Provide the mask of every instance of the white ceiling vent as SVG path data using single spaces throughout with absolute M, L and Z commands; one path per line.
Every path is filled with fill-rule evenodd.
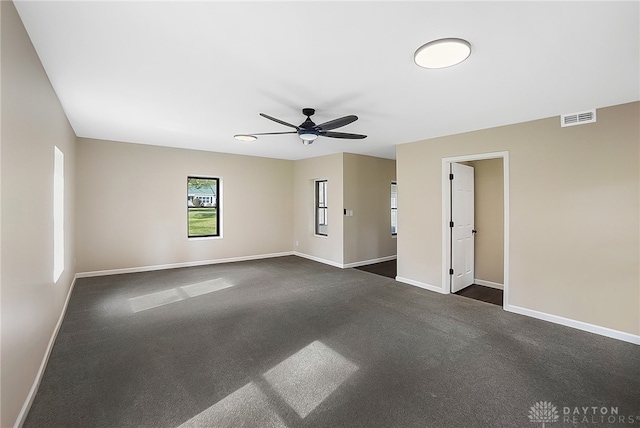
M 591 110 L 572 114 L 561 115 L 561 127 L 564 127 L 596 122 L 596 109 Z

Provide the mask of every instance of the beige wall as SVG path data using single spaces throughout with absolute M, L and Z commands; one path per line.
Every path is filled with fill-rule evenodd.
M 288 252 L 292 251 L 340 266 L 395 255 L 396 241 L 389 233 L 389 184 L 395 177 L 395 161 L 359 155 L 338 154 L 296 161 L 290 161 L 176 149 L 80 138 L 78 143 L 76 224 L 77 272 L 90 272 L 162 266 Z M 187 175 L 222 177 L 222 239 L 186 239 L 186 210 L 182 203 L 185 196 Z M 316 179 L 328 179 L 329 217 L 329 236 L 316 236 L 314 232 L 314 183 Z M 344 207 L 354 210 L 354 217 L 343 217 Z
M 294 170 L 294 250 L 298 253 L 338 265 L 343 264 L 343 153 L 295 161 Z M 318 179 L 328 179 L 328 236 L 315 236 L 314 221 L 314 182 Z
M 14 426 L 33 385 L 61 313 L 75 274 L 73 263 L 75 253 L 73 241 L 74 227 L 75 136 L 26 33 L 12 2 L 2 1 L 0 5 L 1 15 L 1 54 L 2 78 L 1 113 L 2 120 L 1 139 L 1 256 L 1 319 L 2 323 L 1 346 L 1 407 L 0 426 L 5 427 Z M 65 269 L 57 283 L 53 283 L 53 181 L 54 145 L 64 153 L 65 177 Z
M 293 213 L 293 162 L 289 161 L 87 139 L 78 139 L 77 230 L 78 272 L 84 272 L 166 265 L 265 255 L 291 251 Z M 188 175 L 221 177 L 222 238 L 187 239 L 186 181 Z
M 344 223 L 344 264 L 357 263 L 396 255 L 396 239 L 391 235 L 390 226 L 390 183 L 395 180 L 395 160 L 366 156 L 345 153 L 343 158 L 344 180 L 344 208 L 353 211 L 353 216 L 343 217 Z
M 442 253 L 441 246 L 441 182 L 442 158 L 499 151 L 509 151 L 510 207 L 510 249 L 509 304 L 516 306 L 637 335 L 640 331 L 640 258 L 639 199 L 640 191 L 639 132 L 640 102 L 597 109 L 597 123 L 561 128 L 557 117 L 397 146 L 399 201 L 398 275 L 425 284 L 441 286 Z
M 390 232 L 390 183 L 395 177 L 395 161 L 387 159 L 344 153 L 295 161 L 294 172 L 294 250 L 301 255 L 341 267 L 349 264 L 369 261 L 396 255 L 396 243 Z M 316 236 L 314 228 L 314 181 L 320 179 L 328 179 L 329 236 Z M 353 210 L 354 214 L 351 218 L 344 216 L 344 209 Z
M 475 278 L 481 280 L 503 285 L 504 263 L 504 223 L 503 219 L 504 207 L 504 197 L 503 162 L 501 158 L 469 162 L 468 164 L 474 168 L 475 188 L 475 227 L 478 232 L 475 237 Z

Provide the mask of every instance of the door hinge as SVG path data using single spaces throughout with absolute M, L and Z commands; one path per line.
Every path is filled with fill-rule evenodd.
M 449 180 L 453 180 L 454 178 L 454 174 L 450 173 L 452 174 L 449 174 Z
M 454 222 L 452 221 L 450 221 L 449 226 L 451 228 L 455 227 L 454 226 Z
M 453 268 L 449 269 L 449 274 L 452 275 L 454 274 L 454 270 L 452 269 Z

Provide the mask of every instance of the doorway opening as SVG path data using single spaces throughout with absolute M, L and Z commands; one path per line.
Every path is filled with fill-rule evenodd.
M 503 294 L 503 290 L 476 284 L 473 284 L 453 294 L 489 303 L 500 306 L 503 306 L 504 301 Z
M 509 251 L 509 152 L 495 152 L 454 157 L 442 158 L 442 165 L 442 292 L 447 294 L 458 291 L 458 294 L 499 304 L 496 300 L 496 289 L 502 288 L 503 299 L 501 306 L 508 306 L 509 286 Z M 502 169 L 501 173 L 502 183 L 502 238 L 497 242 L 492 242 L 490 248 L 501 250 L 496 252 L 502 257 L 501 276 L 502 284 L 495 280 L 486 280 L 476 276 L 474 266 L 475 262 L 474 249 L 475 235 L 483 233 L 483 229 L 476 230 L 472 214 L 470 224 L 466 225 L 467 230 L 455 230 L 455 224 L 452 220 L 452 215 L 457 215 L 460 220 L 458 225 L 463 226 L 462 221 L 470 221 L 455 214 L 457 209 L 452 204 L 464 205 L 454 193 L 451 178 L 452 165 L 464 163 L 471 166 L 475 161 L 502 159 Z M 472 246 L 464 245 L 466 234 L 470 234 Z M 490 233 L 485 227 L 483 240 Z M 479 254 L 487 255 L 488 251 L 483 251 Z M 478 294 L 486 296 L 477 298 Z M 465 286 L 470 284 L 475 284 L 470 287 Z M 459 270 L 456 274 L 454 267 Z M 463 284 L 459 282 L 462 278 Z

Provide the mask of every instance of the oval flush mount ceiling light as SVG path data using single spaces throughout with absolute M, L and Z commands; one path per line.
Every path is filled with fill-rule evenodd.
M 236 134 L 238 135 L 234 135 L 234 137 L 236 140 L 243 141 L 253 141 L 257 140 L 257 137 L 252 135 L 242 134 Z
M 465 40 L 456 38 L 446 38 L 432 41 L 425 44 L 416 50 L 414 56 L 414 60 L 417 65 L 421 67 L 433 69 L 449 67 L 461 63 L 469 57 L 471 52 L 471 44 Z

